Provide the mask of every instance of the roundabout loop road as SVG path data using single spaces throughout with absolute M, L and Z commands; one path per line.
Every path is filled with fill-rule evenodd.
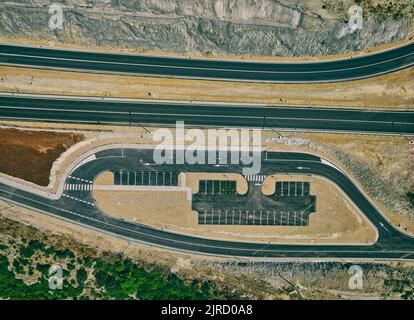
M 322 176 L 332 181 L 346 193 L 378 230 L 378 241 L 372 245 L 353 245 L 277 244 L 270 244 L 226 241 L 202 238 L 174 233 L 114 218 L 104 214 L 95 206 L 91 191 L 86 190 L 67 196 L 63 196 L 56 200 L 49 199 L 0 183 L 0 197 L 6 200 L 104 232 L 135 241 L 175 250 L 204 254 L 264 259 L 271 258 L 345 258 L 368 259 L 403 259 L 410 260 L 414 259 L 414 239 L 394 228 L 359 190 L 345 174 L 315 156 L 302 153 L 264 152 L 262 159 L 262 169 L 261 174 L 268 175 L 274 173 L 307 174 Z M 90 182 L 101 172 L 107 170 L 170 170 L 182 172 L 197 171 L 222 172 L 232 172 L 241 173 L 241 167 L 237 165 L 221 165 L 220 167 L 208 165 L 154 165 L 152 159 L 153 155 L 151 149 L 125 149 L 115 148 L 95 153 L 96 158 L 77 167 L 66 178 L 66 183 L 73 183 L 80 180 L 82 184 Z M 83 195 L 74 197 L 78 194 Z

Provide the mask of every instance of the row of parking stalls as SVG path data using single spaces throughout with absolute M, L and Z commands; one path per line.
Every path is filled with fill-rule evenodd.
M 132 171 L 114 171 L 114 185 L 124 185 L 147 186 L 178 186 L 178 178 L 179 172 L 164 171 L 160 172 L 156 171 L 140 171 L 136 172 Z
M 205 225 L 248 225 L 271 226 L 304 226 L 308 225 L 308 214 L 303 211 L 287 212 L 289 211 L 263 211 L 233 210 L 203 210 L 198 213 L 198 224 Z
M 236 187 L 236 181 L 232 180 L 200 180 L 199 183 L 199 189 L 198 193 L 202 195 L 207 195 L 228 194 L 237 194 Z
M 275 195 L 282 196 L 309 196 L 310 190 L 310 184 L 309 182 L 285 181 L 277 181 L 276 184 Z

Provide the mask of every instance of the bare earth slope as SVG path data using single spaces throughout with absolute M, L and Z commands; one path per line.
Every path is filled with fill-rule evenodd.
M 382 44 L 407 39 L 412 36 L 414 31 L 412 1 L 408 0 L 379 0 L 357 1 L 363 8 L 364 20 L 363 29 L 351 33 L 347 23 L 349 19 L 348 9 L 356 2 L 349 0 L 336 1 L 316 0 L 281 0 L 277 1 L 265 0 L 173 0 L 169 1 L 155 0 L 136 1 L 132 0 L 105 1 L 89 0 L 68 0 L 60 4 L 63 9 L 64 20 L 63 29 L 52 30 L 47 27 L 50 19 L 49 6 L 57 1 L 45 0 L 11 0 L 0 4 L 0 38 L 4 39 L 17 37 L 54 43 L 73 44 L 80 46 L 92 46 L 122 48 L 128 48 L 143 51 L 157 51 L 181 53 L 195 53 L 219 55 L 268 56 L 316 56 L 342 53 L 361 50 Z
M 47 186 L 49 182 L 50 171 L 55 160 L 65 151 L 73 145 L 85 139 L 82 134 L 57 132 L 21 130 L 15 129 L 0 128 L 0 172 L 15 177 L 43 186 Z

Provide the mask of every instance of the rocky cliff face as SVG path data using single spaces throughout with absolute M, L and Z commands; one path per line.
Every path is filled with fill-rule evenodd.
M 7 1 L 0 0 L 0 36 L 45 40 L 81 45 L 106 46 L 136 49 L 146 51 L 158 50 L 181 53 L 205 53 L 223 55 L 292 56 L 335 54 L 364 49 L 373 46 L 408 38 L 414 34 L 412 0 L 391 0 L 392 7 L 375 6 L 382 1 L 368 0 L 363 2 L 364 18 L 362 30 L 351 31 L 348 27 L 348 8 L 353 4 L 352 0 L 335 1 L 331 0 L 145 0 L 14 0 Z M 47 26 L 51 15 L 49 8 L 52 3 L 62 6 L 64 20 L 63 29 L 52 30 Z

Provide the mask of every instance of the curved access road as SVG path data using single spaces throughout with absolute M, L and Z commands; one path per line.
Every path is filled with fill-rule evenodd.
M 414 259 L 414 239 L 394 228 L 352 181 L 347 175 L 330 163 L 310 154 L 283 152 L 263 152 L 261 174 L 268 175 L 275 173 L 308 174 L 322 176 L 330 180 L 345 192 L 378 231 L 378 240 L 373 245 L 345 245 L 285 244 L 241 242 L 210 239 L 175 233 L 123 220 L 104 214 L 96 207 L 91 190 L 92 181 L 101 172 L 107 170 L 144 171 L 160 172 L 165 171 L 188 172 L 227 172 L 242 173 L 242 166 L 233 164 L 216 166 L 204 164 L 191 165 L 183 164 L 155 164 L 153 158 L 153 150 L 128 147 L 109 147 L 105 150 L 94 151 L 93 156 L 88 154 L 87 160 L 81 158 L 79 163 L 65 179 L 65 184 L 78 187 L 65 189 L 60 198 L 52 199 L 23 190 L 15 185 L 0 182 L 0 198 L 82 225 L 123 238 L 170 249 L 204 254 L 253 258 L 332 258 L 385 259 Z
M 327 61 L 298 63 L 290 62 L 283 63 L 269 62 L 243 62 L 239 61 L 151 56 L 56 49 L 0 44 L 0 64 L 17 66 L 89 72 L 118 73 L 122 74 L 214 80 L 260 82 L 288 83 L 337 82 L 366 78 L 384 74 L 412 66 L 414 62 L 414 42 L 405 45 L 382 51 L 355 57 Z

